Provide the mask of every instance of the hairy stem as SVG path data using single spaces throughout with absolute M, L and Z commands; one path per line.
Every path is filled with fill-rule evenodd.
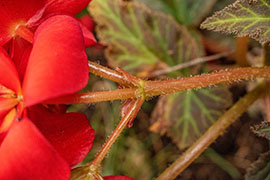
M 133 84 L 129 81 L 125 79 L 123 75 L 119 72 L 115 70 L 113 70 L 98 64 L 90 61 L 88 61 L 89 71 L 90 72 L 96 75 L 113 81 L 118 83 L 119 84 L 128 86 L 132 86 Z
M 262 84 L 250 92 L 241 99 L 236 103 L 213 124 L 203 135 L 185 152 L 170 166 L 155 180 L 163 180 L 174 179 L 196 159 L 204 150 L 216 140 L 219 136 L 223 134 L 226 129 L 241 116 L 252 103 L 259 98 L 269 93 L 269 87 L 264 84 Z
M 60 97 L 45 101 L 44 104 L 74 104 L 93 103 L 106 101 L 119 100 L 133 98 L 137 97 L 136 96 L 136 89 L 131 89 L 127 88 L 125 89 L 121 89 L 106 91 L 91 92 L 85 93 L 81 93 L 64 96 Z
M 248 67 L 244 68 L 239 68 L 228 70 L 223 70 L 218 72 L 206 74 L 199 75 L 192 77 L 171 80 L 153 81 L 147 81 L 141 80 L 143 86 L 138 89 L 134 88 L 129 88 L 107 91 L 94 92 L 74 94 L 45 101 L 44 104 L 69 104 L 92 103 L 123 99 L 136 98 L 141 96 L 147 98 L 155 96 L 174 93 L 186 90 L 200 88 L 218 84 L 227 82 L 228 83 L 237 82 L 237 81 L 253 79 L 258 78 L 270 78 L 270 67 L 254 68 L 256 67 Z
M 247 68 L 239 68 L 228 70 L 223 70 L 218 72 L 206 74 L 199 75 L 192 77 L 177 79 L 172 80 L 156 81 L 146 81 L 144 85 L 144 89 L 146 96 L 146 98 L 164 94 L 168 94 L 182 91 L 191 89 L 195 89 L 209 86 L 227 82 L 230 83 L 245 80 L 257 78 L 270 78 L 270 67 L 255 68 L 249 67 L 245 67 Z
M 122 118 L 120 122 L 109 138 L 103 146 L 99 153 L 98 154 L 95 158 L 90 164 L 90 169 L 93 171 L 97 171 L 98 167 L 99 168 L 102 161 L 106 155 L 109 151 L 111 147 L 119 136 L 123 130 L 132 119 L 134 119 L 138 112 L 140 108 L 144 101 L 143 99 L 134 99 L 133 103 L 132 104 L 128 110 L 127 111 L 126 110 L 124 115 L 122 115 Z

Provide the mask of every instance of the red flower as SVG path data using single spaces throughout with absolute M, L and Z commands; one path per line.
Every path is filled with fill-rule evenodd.
M 0 25 L 1 23 L 0 30 L 0 44 L 1 46 L 7 43 L 11 39 L 17 36 L 22 37 L 31 43 L 32 39 L 32 34 L 31 29 L 35 28 L 38 25 L 47 18 L 55 15 L 64 14 L 73 16 L 82 10 L 88 5 L 91 0 L 30 0 L 26 1 L 14 0 L 2 0 L 0 3 Z M 96 42 L 93 34 L 84 27 L 83 24 L 80 24 L 83 30 L 85 37 L 85 42 L 87 46 L 93 45 Z
M 85 116 L 79 113 L 49 113 L 46 108 L 40 105 L 34 106 L 41 103 L 45 100 L 65 95 L 74 93 L 81 89 L 87 84 L 88 78 L 88 72 L 87 57 L 84 51 L 84 42 L 80 26 L 76 20 L 68 16 L 63 15 L 61 16 L 54 16 L 48 19 L 41 24 L 36 31 L 34 38 L 32 51 L 27 59 L 25 75 L 20 79 L 16 68 L 13 62 L 2 48 L 0 48 L 0 160 L 1 164 L 0 169 L 0 180 L 31 179 L 47 179 L 54 180 L 68 179 L 70 174 L 70 167 L 81 161 L 91 148 L 94 136 L 94 132 Z M 3 5 L 8 5 L 10 1 L 6 1 Z M 29 8 L 29 12 L 33 11 Z

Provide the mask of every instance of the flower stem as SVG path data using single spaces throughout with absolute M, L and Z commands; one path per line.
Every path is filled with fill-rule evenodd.
M 197 76 L 178 79 L 161 81 L 146 81 L 144 85 L 144 90 L 147 98 L 159 95 L 165 94 L 169 94 L 182 91 L 191 89 L 195 89 L 209 86 L 227 82 L 229 83 L 236 82 L 243 80 L 245 80 L 257 78 L 270 78 L 270 67 L 255 68 L 253 67 L 246 67 L 244 68 L 239 68 L 228 70 L 223 70 L 218 72 L 206 74 L 198 75 Z
M 195 89 L 209 86 L 227 82 L 228 83 L 237 82 L 242 80 L 246 80 L 258 78 L 270 78 L 270 67 L 263 67 L 259 68 L 253 67 L 247 67 L 243 68 L 239 68 L 228 70 L 223 70 L 218 72 L 206 74 L 198 75 L 197 76 L 171 80 L 153 81 L 147 81 L 141 80 L 143 87 L 137 88 L 127 88 L 107 91 L 93 92 L 73 94 L 45 101 L 44 104 L 70 104 L 93 103 L 107 101 L 135 98 L 140 97 L 142 94 L 146 99 L 155 96 L 174 93 L 184 91 L 184 90 Z
M 119 100 L 124 99 L 135 98 L 136 96 L 136 89 L 127 88 L 125 89 L 121 89 L 106 91 L 91 92 L 85 93 L 81 93 L 64 96 L 60 97 L 45 101 L 44 104 L 74 104 L 93 103 L 106 101 Z
M 125 113 L 120 122 L 109 138 L 103 146 L 99 153 L 98 154 L 95 158 L 90 164 L 90 167 L 91 171 L 97 171 L 98 167 L 99 168 L 102 161 L 106 155 L 109 151 L 111 147 L 119 136 L 123 130 L 127 125 L 137 114 L 140 108 L 144 101 L 143 99 L 134 99 L 133 103 L 127 111 L 125 111 Z
M 221 135 L 222 135 L 227 128 L 240 117 L 253 102 L 259 98 L 266 95 L 269 91 L 269 87 L 265 84 L 261 84 L 253 90 L 246 95 L 236 103 L 213 124 L 190 148 L 184 153 L 169 167 L 155 180 L 163 180 L 174 179 L 198 157 L 201 153 Z
M 96 63 L 89 61 L 88 60 L 89 72 L 90 72 L 96 75 L 113 81 L 118 83 L 119 84 L 128 86 L 133 85 L 131 82 L 124 78 L 124 76 L 119 72 L 100 65 Z

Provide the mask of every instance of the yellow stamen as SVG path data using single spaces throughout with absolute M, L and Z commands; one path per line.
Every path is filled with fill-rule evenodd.
M 0 127 L 0 133 L 8 130 L 16 116 L 16 110 L 14 107 L 5 117 Z

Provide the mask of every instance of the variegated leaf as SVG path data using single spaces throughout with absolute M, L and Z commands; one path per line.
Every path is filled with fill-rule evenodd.
M 263 44 L 270 41 L 270 4 L 269 0 L 239 0 L 220 11 L 216 13 L 211 17 L 205 20 L 201 25 L 201 27 L 209 30 L 220 31 L 227 33 L 232 33 L 238 36 L 244 36 L 248 35 L 253 38 L 259 41 Z
M 159 101 L 157 106 L 152 115 L 152 121 L 155 121 L 149 129 L 155 132 L 161 132 L 161 134 L 166 134 L 171 137 L 181 150 L 189 146 L 196 140 L 212 125 L 231 103 L 231 95 L 227 88 L 223 86 L 214 88 L 204 88 L 199 90 L 195 90 L 178 93 L 173 95 L 165 96 L 161 97 Z
M 251 127 L 251 129 L 257 136 L 265 138 L 269 140 L 270 140 L 270 122 L 263 122 L 258 125 L 254 125 L 256 126 Z
M 131 73 L 150 71 L 160 62 L 164 62 L 170 66 L 187 61 L 196 57 L 197 47 L 195 40 L 191 36 L 184 27 L 175 22 L 173 18 L 160 12 L 156 12 L 152 11 L 143 4 L 136 2 L 127 2 L 123 0 L 93 0 L 90 5 L 89 9 L 98 25 L 97 28 L 98 36 L 102 44 L 107 45 L 106 55 L 109 61 L 109 64 L 114 67 L 120 67 Z

